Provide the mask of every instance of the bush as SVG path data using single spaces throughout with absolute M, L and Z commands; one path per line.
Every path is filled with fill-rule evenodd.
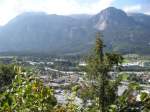
M 21 72 L 19 73 L 20 70 L 17 68 L 15 68 L 19 70 L 15 77 L 15 78 L 12 83 L 12 86 L 10 87 L 4 92 L 0 94 L 0 111 L 3 112 L 53 112 L 53 108 L 57 103 L 56 99 L 53 94 L 53 90 L 51 88 L 44 86 L 42 82 L 38 79 L 34 78 L 35 77 L 25 75 L 22 73 Z

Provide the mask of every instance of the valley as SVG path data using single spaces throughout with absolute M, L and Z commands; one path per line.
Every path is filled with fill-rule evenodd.
M 25 56 L 1 56 L 0 58 L 0 62 L 3 64 L 12 64 L 14 63 L 26 69 L 26 74 L 30 74 L 30 73 L 34 75 L 42 80 L 45 86 L 47 86 L 52 87 L 55 91 L 55 95 L 58 101 L 58 103 L 62 104 L 67 103 L 68 96 L 71 96 L 71 88 L 78 85 L 79 86 L 85 86 L 86 83 L 90 83 L 91 82 L 87 80 L 86 75 L 84 68 L 86 65 L 83 58 L 71 57 L 61 57 L 63 56 L 57 57 L 45 57 Z M 119 71 L 113 70 L 109 73 L 110 77 L 111 80 L 115 80 L 118 75 L 122 76 L 124 78 L 123 79 L 118 88 L 118 95 L 122 95 L 124 91 L 128 88 L 129 83 L 134 82 L 139 83 L 140 85 L 143 89 L 143 91 L 148 91 L 146 92 L 150 93 L 150 85 L 149 87 L 150 81 L 150 66 L 148 63 L 145 67 L 144 62 L 150 63 L 150 60 L 142 60 L 146 58 L 141 59 L 141 56 L 129 57 L 127 59 L 125 55 L 126 61 L 122 65 L 122 69 Z M 83 100 L 78 97 L 74 98 L 76 99 L 75 101 L 78 105 L 82 105 L 82 101 Z M 142 67 L 142 68 L 139 67 L 143 66 Z
M 137 0 L 133 1 L 129 0 L 125 1 L 111 0 L 53 0 L 1 0 L 0 3 L 0 112 L 150 112 L 150 9 L 149 11 L 150 3 L 148 0 Z

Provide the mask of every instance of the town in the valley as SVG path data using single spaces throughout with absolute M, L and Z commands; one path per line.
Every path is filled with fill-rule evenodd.
M 86 62 L 84 58 L 78 57 L 44 57 L 22 56 L 1 56 L 0 58 L 0 62 L 3 64 L 12 64 L 14 63 L 19 65 L 25 68 L 29 75 L 30 73 L 35 75 L 35 76 L 40 78 L 43 81 L 44 85 L 48 86 L 54 89 L 54 93 L 56 98 L 57 98 L 58 103 L 62 104 L 67 103 L 68 99 L 68 98 L 71 94 L 70 88 L 76 85 L 78 85 L 82 87 L 83 88 L 87 86 L 89 82 L 86 78 L 86 73 L 83 68 L 86 68 Z M 150 59 L 149 57 L 145 58 L 144 56 L 144 59 L 137 55 L 125 55 L 124 57 L 124 61 L 121 66 L 121 70 L 115 70 L 115 69 L 110 72 L 109 73 L 111 80 L 114 80 L 120 74 L 123 78 L 118 89 L 118 95 L 122 95 L 124 91 L 128 88 L 128 84 L 132 82 L 134 82 L 139 83 L 142 88 L 142 92 L 143 91 L 149 94 L 150 94 Z M 76 96 L 75 101 L 76 103 L 80 105 L 82 104 L 82 100 Z M 139 92 L 137 91 L 133 97 L 135 97 L 138 102 L 139 99 Z

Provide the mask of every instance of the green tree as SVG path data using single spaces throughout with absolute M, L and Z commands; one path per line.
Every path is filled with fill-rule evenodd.
M 87 68 L 88 77 L 89 77 L 93 84 L 96 80 L 96 83 L 98 83 L 98 86 L 95 88 L 96 92 L 98 88 L 99 107 L 100 111 L 101 112 L 106 112 L 108 108 L 108 106 L 114 102 L 115 100 L 116 92 L 118 84 L 119 83 L 115 81 L 111 81 L 109 77 L 108 72 L 109 72 L 115 67 L 117 67 L 122 63 L 123 59 L 121 55 L 112 53 L 105 53 L 104 54 L 103 49 L 105 46 L 103 42 L 100 37 L 101 37 L 100 33 L 97 33 L 96 37 L 96 41 L 94 50 L 93 54 L 89 56 L 87 63 L 88 63 Z
M 16 72 L 14 68 L 14 65 L 0 65 L 0 91 L 4 91 L 6 87 L 10 85 L 12 82 L 12 81 L 14 78 L 16 74 Z
M 150 96 L 149 94 L 145 92 L 141 92 L 142 89 L 138 83 L 131 83 L 128 85 L 128 89 L 124 91 L 124 93 L 120 96 L 117 98 L 116 102 L 117 112 L 149 112 L 150 110 Z M 140 97 L 139 101 L 136 100 L 137 96 L 136 97 L 135 93 L 139 93 L 137 94 L 140 96 L 139 99 Z
M 21 67 L 19 67 L 15 66 L 14 68 L 16 72 L 15 78 L 14 79 L 11 85 L 4 92 L 0 93 L 0 112 L 53 112 L 54 107 L 57 103 L 55 96 L 54 98 L 53 90 L 50 88 L 46 86 L 37 78 L 36 77 L 24 74 L 22 71 Z

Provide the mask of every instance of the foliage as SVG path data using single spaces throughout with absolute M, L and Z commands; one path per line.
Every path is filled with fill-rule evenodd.
M 142 92 L 140 96 L 140 97 L 142 104 L 142 110 L 145 112 L 146 112 L 150 111 L 150 95 L 148 93 L 144 92 Z
M 149 94 L 144 92 L 140 92 L 141 90 L 141 88 L 139 84 L 135 83 L 131 83 L 128 85 L 128 89 L 123 93 L 123 95 L 118 98 L 116 102 L 117 112 L 130 112 L 128 111 L 135 112 L 149 112 L 150 110 L 150 96 Z M 138 96 L 136 95 L 139 94 L 140 96 L 139 102 L 137 99 Z
M 14 65 L 0 65 L 0 91 L 4 91 L 6 86 L 10 85 L 11 84 L 13 79 L 14 79 L 16 72 L 14 69 Z
M 121 65 L 123 58 L 121 55 L 112 53 L 103 53 L 103 47 L 105 46 L 100 38 L 100 33 L 97 33 L 96 40 L 96 42 L 94 52 L 91 56 L 89 56 L 87 63 L 88 63 L 87 68 L 88 78 L 92 81 L 96 81 L 98 84 L 98 86 L 94 89 L 98 90 L 97 96 L 99 99 L 99 107 L 101 112 L 106 112 L 107 109 L 108 111 L 108 106 L 114 102 L 116 97 L 116 92 L 118 84 L 118 83 L 111 81 L 110 81 L 109 77 L 108 72 L 111 71 L 114 66 L 116 66 L 117 69 L 120 63 Z
M 68 102 L 66 104 L 58 105 L 55 107 L 55 111 L 53 112 L 82 112 L 81 109 L 82 111 L 82 107 L 80 107 L 80 106 L 76 104 L 75 99 L 77 96 L 77 91 L 79 88 L 79 86 L 77 85 L 75 86 L 73 86 L 71 90 L 71 95 L 68 96 L 68 94 L 65 95 L 68 100 Z
M 53 111 L 53 107 L 57 104 L 56 100 L 53 94 L 53 90 L 48 87 L 44 86 L 42 82 L 38 79 L 31 77 L 33 76 L 28 76 L 23 73 L 22 72 L 20 67 L 15 67 L 15 69 L 17 72 L 17 73 L 14 80 L 13 81 L 12 86 L 8 88 L 7 89 L 6 91 L 0 94 L 0 111 L 3 112 L 15 112 L 13 111 L 22 112 L 51 112 Z

